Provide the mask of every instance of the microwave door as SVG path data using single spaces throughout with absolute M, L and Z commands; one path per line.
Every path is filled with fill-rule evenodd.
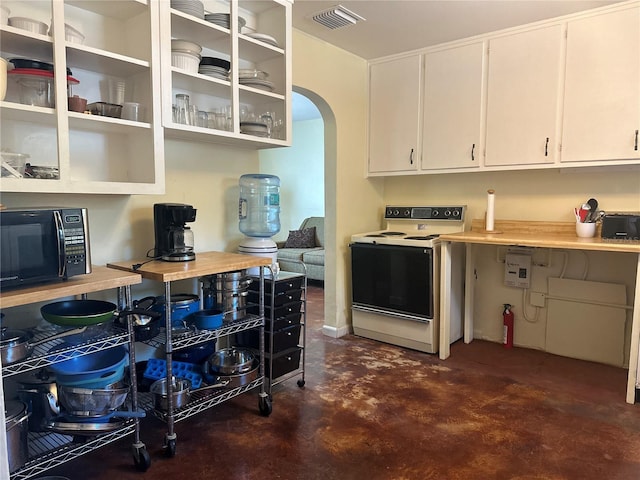
M 46 212 L 34 212 L 14 214 L 4 211 L 0 228 L 0 240 L 2 244 L 2 254 L 0 266 L 2 286 L 17 286 L 23 284 L 26 279 L 30 283 L 59 277 L 60 269 L 60 263 L 58 229 L 52 211 Z

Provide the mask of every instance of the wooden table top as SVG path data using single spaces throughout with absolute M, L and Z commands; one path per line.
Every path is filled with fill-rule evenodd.
M 119 271 L 103 266 L 92 266 L 92 273 L 84 275 L 74 276 L 67 280 L 54 283 L 49 283 L 9 290 L 5 290 L 0 293 L 0 308 L 5 308 L 52 300 L 61 298 L 106 290 L 124 286 L 142 283 L 142 277 L 136 273 Z
M 494 225 L 494 233 L 483 230 L 483 220 L 473 219 L 471 231 L 439 235 L 439 240 L 453 242 L 502 245 L 539 247 L 599 251 L 640 253 L 640 241 L 608 240 L 600 238 L 600 230 L 596 231 L 596 236 L 591 238 L 581 238 L 576 236 L 574 222 L 545 222 L 497 220 Z
M 228 272 L 256 267 L 271 265 L 272 259 L 268 257 L 262 257 L 244 254 L 212 251 L 208 252 L 196 253 L 195 260 L 183 262 L 170 262 L 159 260 L 151 261 L 147 258 L 120 262 L 108 263 L 108 267 L 116 269 L 139 273 L 144 278 L 162 282 L 169 282 Z M 136 264 L 141 264 L 140 268 L 134 269 Z

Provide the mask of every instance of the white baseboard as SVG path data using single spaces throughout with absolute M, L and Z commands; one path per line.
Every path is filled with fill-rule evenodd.
M 322 329 L 322 333 L 327 336 L 334 338 L 339 338 L 346 335 L 350 333 L 350 327 L 345 325 L 339 328 L 332 326 L 327 325 L 323 325 Z

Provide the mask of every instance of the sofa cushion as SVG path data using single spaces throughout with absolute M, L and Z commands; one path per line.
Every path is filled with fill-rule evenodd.
M 285 260 L 303 261 L 303 255 L 307 252 L 319 250 L 317 251 L 325 251 L 321 247 L 317 247 L 313 249 L 279 249 L 277 255 L 278 260 Z
M 305 219 L 300 227 L 300 229 L 315 227 L 316 229 L 316 246 L 324 247 L 324 217 L 309 217 Z
M 285 243 L 284 248 L 288 249 L 291 248 L 312 248 L 316 246 L 316 230 L 315 226 L 308 228 L 304 228 L 300 230 L 290 230 L 289 235 Z
M 317 249 L 319 250 L 313 249 L 315 250 L 306 251 L 302 256 L 302 260 L 305 264 L 316 265 L 324 265 L 325 252 L 324 249 Z

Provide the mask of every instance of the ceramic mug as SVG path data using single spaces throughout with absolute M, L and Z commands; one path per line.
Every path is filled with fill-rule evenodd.
M 595 236 L 596 230 L 596 223 L 592 222 L 586 223 L 580 222 L 576 222 L 576 233 L 578 237 L 585 238 L 590 238 Z

